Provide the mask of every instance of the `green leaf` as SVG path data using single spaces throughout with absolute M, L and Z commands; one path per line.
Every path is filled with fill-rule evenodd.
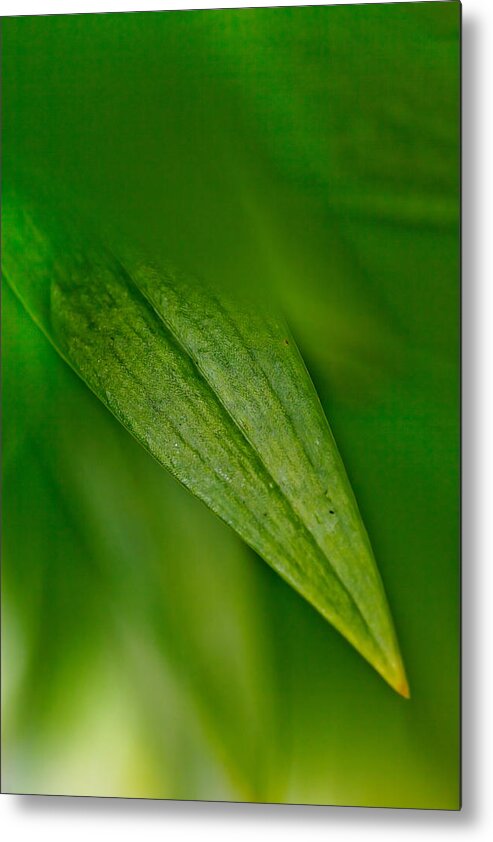
M 127 429 L 170 472 L 226 522 L 354 646 L 398 693 L 409 696 L 408 686 L 384 590 L 358 508 L 328 424 L 301 357 L 285 324 L 269 309 L 238 302 L 223 290 L 213 289 L 125 252 L 117 257 L 65 214 L 48 212 L 44 206 L 13 196 L 4 199 L 3 265 L 6 278 L 30 314 L 64 358 Z

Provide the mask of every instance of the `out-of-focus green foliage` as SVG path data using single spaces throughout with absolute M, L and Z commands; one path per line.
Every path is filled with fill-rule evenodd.
M 4 291 L 4 559 L 3 564 L 4 718 L 3 785 L 5 790 L 182 798 L 221 798 L 451 808 L 458 804 L 458 271 L 458 144 L 459 4 L 449 2 L 313 8 L 10 19 L 4 22 L 4 182 L 16 170 L 39 172 L 69 192 L 99 226 L 191 271 L 247 288 L 264 285 L 278 295 L 331 421 L 385 580 L 408 664 L 414 698 L 404 705 L 322 619 L 204 507 L 162 471 L 101 406 L 60 360 L 8 290 Z

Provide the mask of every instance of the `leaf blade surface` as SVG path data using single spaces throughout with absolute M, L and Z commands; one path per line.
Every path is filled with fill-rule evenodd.
M 58 351 L 129 431 L 166 468 L 228 524 L 354 645 L 396 691 L 407 697 L 409 691 L 387 601 L 363 522 L 328 424 L 298 350 L 283 321 L 268 311 L 262 313 L 222 293 L 124 252 L 121 259 L 64 219 L 63 225 L 40 207 L 15 198 L 5 202 L 3 264 L 7 280 Z

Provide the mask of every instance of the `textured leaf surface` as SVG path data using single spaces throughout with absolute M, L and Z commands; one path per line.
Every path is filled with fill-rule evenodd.
M 28 202 L 5 198 L 3 264 L 6 279 L 59 352 L 122 423 L 160 463 L 240 534 L 271 566 L 333 624 L 401 695 L 410 695 L 383 587 L 362 520 L 324 413 L 292 337 L 281 319 L 232 300 L 227 295 L 129 254 L 114 256 L 107 248 L 80 234 L 77 224 L 61 223 Z

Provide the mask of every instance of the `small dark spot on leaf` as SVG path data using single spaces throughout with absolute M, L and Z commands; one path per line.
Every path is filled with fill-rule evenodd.
M 284 343 L 285 345 L 289 345 L 289 341 L 286 337 L 286 339 L 284 339 Z
M 334 510 L 330 509 L 329 512 L 330 514 L 334 514 L 335 513 Z

